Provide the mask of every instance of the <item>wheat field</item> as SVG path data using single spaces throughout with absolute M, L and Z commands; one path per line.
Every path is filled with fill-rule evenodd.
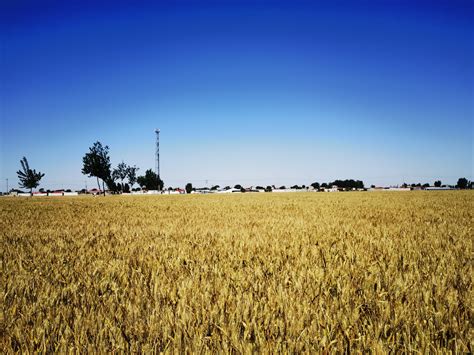
M 1 276 L 2 317 L 0 327 L 0 343 L 4 353 L 21 352 L 204 352 L 245 353 L 363 351 L 473 352 L 474 348 L 473 281 L 473 191 L 434 192 L 383 192 L 255 194 L 165 196 L 131 196 L 39 198 L 0 198 Z

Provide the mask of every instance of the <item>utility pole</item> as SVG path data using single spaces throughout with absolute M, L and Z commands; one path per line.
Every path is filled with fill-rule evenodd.
M 6 178 L 6 185 L 7 189 L 6 193 L 9 194 L 9 191 L 8 178 Z
M 159 137 L 160 129 L 155 129 L 156 137 L 156 142 L 155 161 L 155 172 L 158 178 L 160 178 L 160 166 L 159 157 L 160 159 L 159 150 Z

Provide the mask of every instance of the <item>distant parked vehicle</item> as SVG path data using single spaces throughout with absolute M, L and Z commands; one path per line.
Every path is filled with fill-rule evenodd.
M 98 189 L 94 188 L 92 189 L 91 189 L 87 192 L 90 194 L 94 195 L 98 195 L 102 193 L 102 191 Z

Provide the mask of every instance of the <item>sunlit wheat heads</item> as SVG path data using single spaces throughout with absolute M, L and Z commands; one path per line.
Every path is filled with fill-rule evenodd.
M 2 287 L 1 349 L 5 352 L 105 352 L 120 351 L 143 352 L 293 352 L 373 351 L 377 352 L 448 351 L 464 353 L 473 351 L 473 193 L 469 191 L 420 192 L 289 193 L 285 194 L 264 193 L 229 195 L 68 197 L 58 198 L 0 198 L 1 275 Z

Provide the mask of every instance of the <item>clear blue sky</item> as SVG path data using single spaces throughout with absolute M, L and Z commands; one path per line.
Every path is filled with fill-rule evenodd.
M 9 178 L 10 187 L 17 187 L 16 173 L 22 156 L 27 156 L 31 166 L 46 173 L 42 186 L 46 188 L 82 188 L 86 179 L 81 173 L 82 157 L 96 139 L 109 146 L 114 167 L 122 160 L 140 166 L 141 172 L 154 167 L 154 128 L 161 128 L 161 170 L 166 186 L 182 186 L 189 181 L 196 185 L 213 184 L 306 184 L 342 178 L 362 179 L 367 185 L 441 181 L 454 184 L 459 177 L 473 178 L 474 58 L 474 1 L 468 1 L 244 1 L 192 1 L 126 2 L 120 1 L 102 2 L 84 1 L 5 1 L 0 5 L 1 27 L 1 62 L 0 191 L 5 189 L 5 178 Z

